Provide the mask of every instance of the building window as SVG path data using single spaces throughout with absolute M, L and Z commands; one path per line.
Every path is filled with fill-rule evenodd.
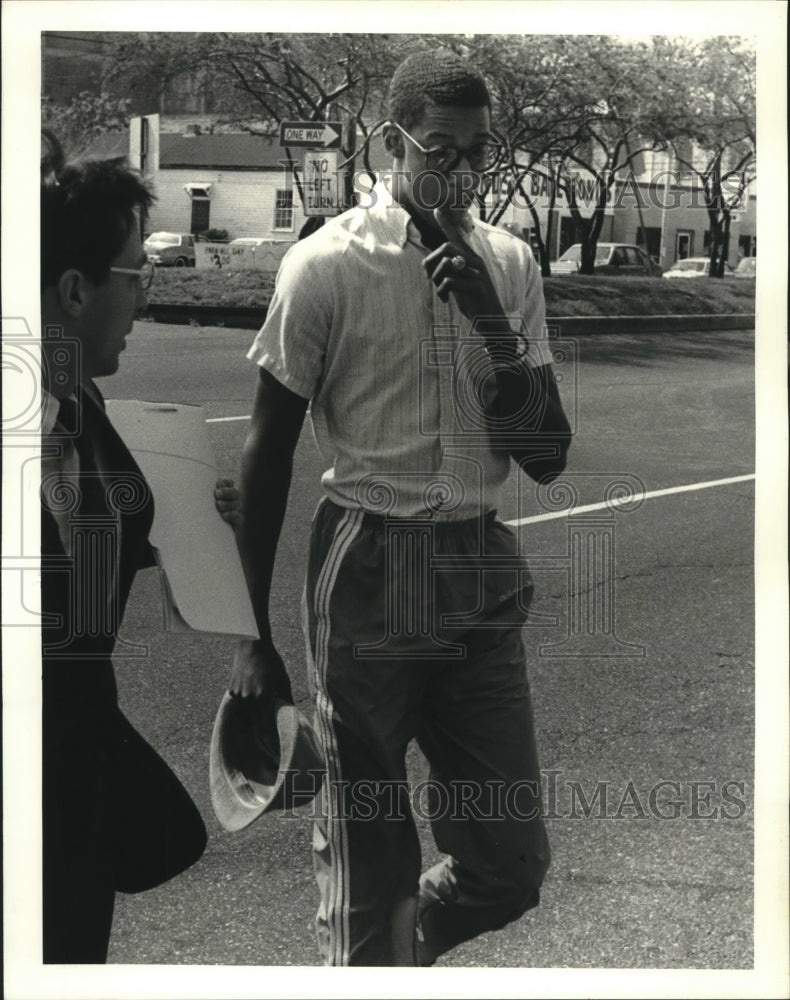
M 637 227 L 636 244 L 646 249 L 649 256 L 658 262 L 661 250 L 661 227 L 645 227 L 644 232 L 641 227 Z
M 558 256 L 560 256 L 572 245 L 578 242 L 576 234 L 576 227 L 573 218 L 569 216 L 562 216 L 560 219 Z
M 193 197 L 191 203 L 191 226 L 190 231 L 195 237 L 209 228 L 210 210 L 210 200 L 207 198 L 201 198 Z
M 294 220 L 293 192 L 292 189 L 278 189 L 276 193 L 274 223 L 273 227 L 275 231 L 293 231 Z
M 184 185 L 184 189 L 191 201 L 191 214 L 190 231 L 193 236 L 197 236 L 209 227 L 212 182 L 190 182 Z
M 677 230 L 676 235 L 675 260 L 684 260 L 694 255 L 694 231 Z

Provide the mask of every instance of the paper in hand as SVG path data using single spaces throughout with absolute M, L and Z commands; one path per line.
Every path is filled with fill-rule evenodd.
M 184 625 L 201 632 L 257 637 L 257 629 L 232 529 L 215 509 L 213 493 L 218 474 L 202 407 L 123 400 L 107 400 L 107 415 L 134 456 L 154 496 L 155 517 L 149 538 L 165 576 L 165 619 L 169 631 L 184 631 Z

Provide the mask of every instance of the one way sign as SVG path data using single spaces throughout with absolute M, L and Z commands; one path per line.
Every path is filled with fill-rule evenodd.
M 320 149 L 339 149 L 341 145 L 342 129 L 342 122 L 281 122 L 280 145 L 287 147 L 298 147 Z

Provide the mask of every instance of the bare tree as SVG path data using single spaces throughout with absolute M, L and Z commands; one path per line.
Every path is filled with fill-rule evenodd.
M 678 166 L 694 177 L 702 192 L 710 226 L 710 277 L 723 277 L 729 252 L 730 227 L 733 212 L 742 208 L 749 188 L 756 176 L 756 68 L 754 48 L 747 38 L 720 36 L 698 42 L 682 40 L 675 47 L 675 64 L 685 77 L 688 99 L 678 110 L 670 141 Z
M 219 32 L 183 36 L 155 35 L 146 39 L 144 60 L 139 42 L 135 48 L 121 39 L 111 58 L 111 80 L 137 88 L 149 77 L 152 60 L 162 81 L 158 91 L 160 99 L 174 82 L 188 78 L 196 80 L 218 127 L 233 128 L 276 141 L 280 122 L 290 120 L 314 122 L 339 119 L 343 124 L 342 155 L 346 164 L 345 189 L 346 203 L 350 205 L 353 193 L 352 172 L 356 161 L 358 132 L 365 142 L 385 115 L 386 87 L 396 65 L 409 49 L 421 45 L 420 36 L 373 34 L 330 34 L 300 33 L 288 34 Z M 293 173 L 301 197 L 302 190 L 296 163 L 286 148 L 283 155 Z M 370 169 L 366 144 L 360 151 L 361 161 Z
M 754 176 L 754 58 L 742 39 L 711 39 L 696 43 L 659 35 L 642 42 L 604 36 L 314 34 L 158 33 L 119 37 L 109 59 L 108 81 L 133 97 L 137 109 L 147 86 L 152 110 L 160 110 L 169 89 L 186 79 L 215 119 L 215 127 L 240 129 L 275 141 L 282 120 L 342 121 L 346 204 L 352 204 L 354 167 L 373 173 L 368 143 L 386 115 L 386 90 L 394 68 L 411 50 L 449 48 L 474 60 L 489 80 L 502 156 L 496 173 L 486 176 L 480 201 L 481 215 L 496 225 L 517 196 L 530 211 L 544 275 L 549 275 L 550 232 L 543 234 L 532 184 L 536 177 L 549 193 L 549 227 L 559 198 L 566 203 L 582 246 L 581 272 L 593 274 L 596 247 L 613 191 L 631 180 L 634 196 L 639 197 L 632 170 L 646 151 L 673 148 L 680 162 L 699 177 L 711 221 L 712 257 L 718 274 L 723 266 L 732 211 Z M 301 194 L 298 170 L 287 149 L 283 151 Z M 684 160 L 683 143 L 694 142 L 695 156 Z
M 582 249 L 581 273 L 593 273 L 597 243 L 613 188 L 625 178 L 646 151 L 664 147 L 672 111 L 671 102 L 678 97 L 670 64 L 671 52 L 660 37 L 646 42 L 633 42 L 606 36 L 477 36 L 459 43 L 484 66 L 494 94 L 497 127 L 503 140 L 504 154 L 498 177 L 489 181 L 489 221 L 497 222 L 518 194 L 532 215 L 544 276 L 550 274 L 547 251 L 550 233 L 543 238 L 535 202 L 525 190 L 529 176 L 538 177 L 549 192 L 550 206 L 547 225 L 551 225 L 553 209 L 560 196 L 567 203 Z

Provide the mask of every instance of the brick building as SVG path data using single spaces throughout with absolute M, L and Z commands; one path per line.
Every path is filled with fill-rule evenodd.
M 287 242 L 295 241 L 306 219 L 296 187 L 284 165 L 286 155 L 277 140 L 245 134 L 200 134 L 197 126 L 191 126 L 183 133 L 162 132 L 159 136 L 158 161 L 151 164 L 149 172 L 157 199 L 149 217 L 147 229 L 152 232 L 160 230 L 198 234 L 210 228 L 227 230 L 230 238 L 257 237 Z M 100 136 L 88 151 L 91 156 L 129 156 L 129 133 Z
M 682 173 L 665 152 L 649 152 L 636 159 L 633 177 L 616 180 L 606 207 L 600 240 L 643 245 L 665 271 L 677 260 L 707 254 L 710 246 L 710 224 L 700 188 L 691 175 Z M 553 211 L 550 259 L 555 260 L 571 245 L 578 241 L 573 220 L 563 194 L 558 190 L 554 208 L 550 209 L 550 190 L 537 170 L 526 184 L 526 190 L 534 202 L 544 239 L 549 211 Z M 747 190 L 741 206 L 732 216 L 728 259 L 733 265 L 740 255 L 756 256 L 756 181 Z M 500 224 L 534 243 L 534 221 L 522 197 L 517 197 L 500 218 Z M 576 194 L 583 216 L 591 215 L 596 192 L 592 176 L 579 171 L 576 177 Z
M 202 134 L 199 125 L 191 124 L 182 133 L 162 132 L 159 136 L 158 164 L 151 164 L 151 174 L 158 200 L 149 220 L 149 229 L 199 233 L 209 228 L 226 229 L 231 237 L 252 236 L 281 241 L 294 241 L 306 219 L 296 186 L 285 166 L 285 152 L 276 139 L 244 134 Z M 700 191 L 689 176 L 667 170 L 668 160 L 665 153 L 644 154 L 632 179 L 615 182 L 606 210 L 600 240 L 640 244 L 666 269 L 678 259 L 707 254 L 710 242 L 709 219 Z M 756 256 L 756 184 L 751 184 L 741 208 L 733 214 L 728 258 L 733 265 L 740 255 Z M 574 223 L 562 193 L 557 192 L 549 257 L 554 260 L 577 240 Z M 522 198 L 515 199 L 504 212 L 498 223 L 533 243 L 533 219 Z M 526 191 L 534 201 L 544 238 L 549 209 L 549 193 L 546 182 L 537 171 L 526 183 Z M 128 133 L 101 136 L 89 151 L 96 156 L 130 155 Z M 578 172 L 576 194 L 584 215 L 590 215 L 595 196 L 593 177 Z M 390 163 L 379 138 L 370 145 L 373 169 L 385 172 Z
M 152 80 L 149 90 L 129 95 L 133 114 L 157 114 L 158 161 L 147 165 L 159 198 L 150 218 L 150 229 L 198 233 L 210 228 L 226 229 L 231 237 L 252 236 L 287 242 L 295 240 L 305 220 L 296 186 L 282 165 L 285 153 L 276 140 L 246 134 L 206 133 L 213 125 L 211 99 L 197 70 L 164 87 Z M 709 220 L 699 193 L 689 177 L 678 174 L 667 184 L 669 162 L 666 153 L 644 153 L 634 163 L 634 180 L 617 180 L 606 210 L 600 240 L 643 244 L 665 270 L 677 259 L 705 254 L 709 247 Z M 100 93 L 102 67 L 111 38 L 103 32 L 47 32 L 42 33 L 43 94 L 62 104 L 83 90 Z M 729 259 L 733 264 L 741 254 L 756 255 L 756 184 L 752 184 L 741 208 L 732 218 Z M 555 203 L 549 257 L 554 260 L 577 239 L 574 223 L 561 192 Z M 534 244 L 533 219 L 525 204 L 516 202 L 508 207 L 498 222 Z M 547 186 L 536 172 L 528 182 L 527 190 L 534 201 L 544 237 L 550 207 Z M 102 136 L 90 149 L 92 155 L 130 155 L 129 135 Z M 584 216 L 591 212 L 594 195 L 592 179 L 579 170 L 576 191 Z M 371 161 L 375 170 L 386 170 L 390 162 L 378 137 L 371 144 Z

